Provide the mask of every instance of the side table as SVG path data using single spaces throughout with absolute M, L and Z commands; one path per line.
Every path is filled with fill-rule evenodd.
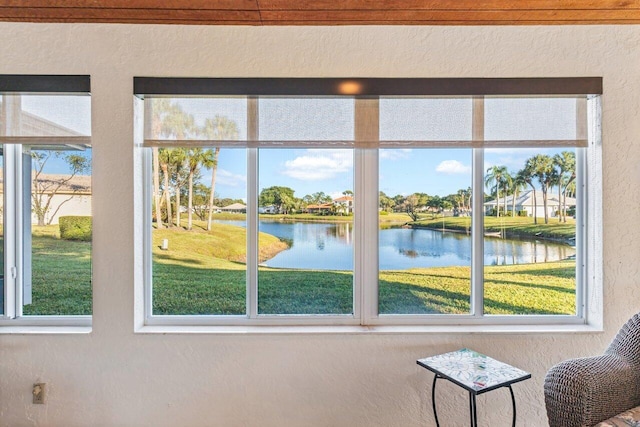
M 511 385 L 518 382 L 531 378 L 531 374 L 482 354 L 468 349 L 464 348 L 460 350 L 417 360 L 417 364 L 431 371 L 435 374 L 432 386 L 432 403 L 436 426 L 440 426 L 437 415 L 435 396 L 436 383 L 438 379 L 445 379 L 461 387 L 469 392 L 469 403 L 471 423 L 471 427 L 477 427 L 476 396 L 502 387 L 509 387 L 513 408 L 513 426 L 516 426 L 516 406 L 515 399 Z

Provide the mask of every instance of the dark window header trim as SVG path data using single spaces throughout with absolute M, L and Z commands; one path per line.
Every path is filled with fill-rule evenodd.
M 289 96 L 417 96 L 471 96 L 494 95 L 602 95 L 602 77 L 534 78 L 176 78 L 154 77 L 134 77 L 134 95 L 174 95 L 195 96 L 210 95 Z
M 6 74 L 0 74 L 0 92 L 44 93 L 90 93 L 90 75 L 28 75 Z

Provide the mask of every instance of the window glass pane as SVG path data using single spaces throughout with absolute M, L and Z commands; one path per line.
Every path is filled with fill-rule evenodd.
M 471 268 L 471 150 L 414 149 L 410 150 L 380 150 L 379 161 L 379 223 L 379 314 L 468 314 L 470 310 Z
M 577 98 L 555 98 L 548 97 L 544 98 L 485 98 L 485 140 L 575 140 L 577 127 L 576 112 Z
M 486 314 L 551 314 L 576 315 L 576 307 L 576 192 L 576 152 L 575 148 L 554 149 L 493 149 L 485 151 L 485 162 L 484 271 L 484 309 Z
M 159 167 L 152 181 L 157 183 L 152 200 L 152 298 L 154 315 L 244 315 L 246 311 L 246 196 L 247 192 L 246 149 L 230 148 L 194 148 L 174 147 L 151 150 L 154 161 Z
M 92 311 L 91 268 L 91 149 L 86 147 L 24 146 L 22 160 L 24 169 L 23 178 L 25 184 L 23 192 L 25 229 L 22 238 L 26 250 L 23 262 L 23 314 L 28 315 L 90 315 Z
M 354 100 L 350 98 L 302 98 L 260 97 L 259 102 L 259 118 L 260 128 L 259 139 L 265 141 L 353 141 L 354 129 Z
M 472 98 L 395 98 L 381 97 L 379 102 L 380 108 L 380 139 L 384 141 L 445 141 L 470 140 L 472 129 Z
M 258 313 L 264 314 L 353 314 L 353 151 L 346 149 L 260 149 L 259 154 L 259 187 L 260 233 L 258 237 L 261 266 L 258 275 Z
M 209 97 L 187 98 L 147 97 L 148 101 L 146 107 L 151 109 L 151 125 L 145 128 L 145 138 L 157 140 L 247 140 L 247 102 L 246 97 Z

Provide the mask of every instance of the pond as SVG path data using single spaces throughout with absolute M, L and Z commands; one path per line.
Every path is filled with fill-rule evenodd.
M 286 241 L 291 245 L 289 249 L 281 252 L 262 264 L 270 267 L 330 270 L 348 270 L 353 268 L 353 231 L 351 223 L 284 222 L 260 220 L 259 225 L 260 231 L 276 236 Z M 379 231 L 379 262 L 381 270 L 409 269 L 409 268 L 471 265 L 471 237 L 463 233 L 445 232 L 427 229 L 387 228 Z M 484 265 L 503 265 L 558 261 L 575 256 L 575 248 L 565 244 L 539 240 L 505 239 L 486 236 L 484 242 Z M 245 221 L 219 221 L 230 225 L 245 226 Z

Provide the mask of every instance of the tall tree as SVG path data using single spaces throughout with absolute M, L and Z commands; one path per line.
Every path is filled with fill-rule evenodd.
M 500 217 L 500 190 L 501 188 L 504 195 L 505 195 L 504 204 L 504 211 L 506 214 L 506 196 L 507 190 L 512 180 L 512 178 L 508 171 L 506 166 L 499 166 L 495 165 L 487 169 L 487 173 L 485 177 L 485 185 L 490 188 L 494 187 L 496 195 L 496 216 Z
M 527 183 L 524 178 L 520 173 L 515 173 L 517 174 L 512 175 L 512 180 L 511 184 L 510 191 L 512 195 L 512 216 L 516 217 L 516 202 L 518 197 L 521 190 L 526 187 Z
M 200 129 L 199 133 L 207 139 L 220 141 L 223 140 L 237 140 L 239 136 L 238 126 L 236 122 L 224 116 L 216 115 L 213 119 L 209 118 L 205 120 L 204 126 Z M 209 198 L 208 209 L 207 230 L 211 231 L 216 179 L 220 147 L 218 146 L 213 149 L 205 166 L 212 171 L 210 194 Z
M 181 106 L 177 103 L 164 98 L 152 99 L 151 110 L 151 137 L 169 140 L 182 140 L 195 133 L 196 128 L 193 116 L 184 112 Z M 169 182 L 171 179 L 171 174 L 170 167 L 173 163 L 174 158 L 173 149 L 165 149 L 153 148 L 152 151 L 154 170 L 154 198 L 156 205 L 156 215 L 158 228 L 162 228 L 162 223 L 160 209 L 161 202 L 160 187 L 160 171 L 162 171 L 164 180 L 163 186 L 164 198 L 166 202 L 167 216 L 167 226 L 172 226 L 171 197 L 171 192 L 169 188 Z M 178 217 L 179 219 L 179 206 L 178 208 Z
M 209 150 L 206 150 L 202 148 L 194 148 L 186 150 L 186 160 L 188 167 L 188 206 L 187 208 L 188 214 L 187 231 L 192 229 L 193 199 L 194 176 L 199 172 L 200 167 L 211 162 L 213 153 Z
M 548 192 L 550 188 L 557 179 L 557 172 L 554 167 L 552 158 L 550 156 L 540 154 L 533 157 L 532 160 L 534 167 L 534 177 L 536 177 L 540 185 L 541 191 L 543 197 L 544 215 L 545 224 L 548 224 L 549 217 L 548 216 Z
M 259 195 L 259 206 L 265 206 L 274 205 L 279 213 L 288 213 L 291 208 L 293 207 L 295 199 L 294 194 L 294 190 L 288 187 L 278 186 L 272 186 L 267 188 L 262 189 Z
M 559 221 L 566 222 L 566 188 L 576 179 L 575 160 L 575 152 L 564 151 L 559 154 L 554 155 L 553 162 L 558 170 L 558 192 L 559 214 Z
M 537 224 L 537 209 L 536 190 L 535 186 L 533 182 L 534 174 L 534 165 L 531 158 L 526 161 L 525 166 L 523 169 L 517 172 L 516 176 L 518 180 L 521 180 L 530 186 L 532 190 L 533 196 L 533 214 L 534 224 Z
M 175 199 L 176 223 L 176 227 L 181 227 L 181 194 L 182 188 L 186 179 L 185 175 L 189 174 L 184 172 L 188 169 L 187 164 L 187 150 L 183 148 L 177 148 L 172 150 L 171 165 L 173 173 L 173 179 Z
M 417 208 L 419 207 L 418 202 L 419 204 L 419 199 L 418 195 L 414 193 L 406 197 L 406 198 L 403 204 L 404 211 L 408 214 L 412 221 L 418 221 L 419 215 Z

